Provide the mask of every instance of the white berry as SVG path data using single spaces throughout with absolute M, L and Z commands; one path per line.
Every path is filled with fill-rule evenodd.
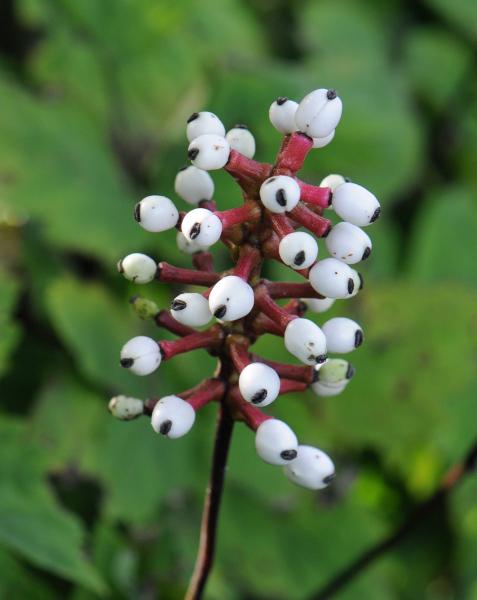
M 203 208 L 196 208 L 187 213 L 184 217 L 181 224 L 181 231 L 188 240 L 193 241 L 202 246 L 211 246 L 219 240 L 222 233 L 222 224 L 220 220 L 215 214 L 208 210 Z
M 335 130 L 333 130 L 330 134 L 324 137 L 319 137 L 313 138 L 313 148 L 322 148 L 328 145 L 334 138 L 335 134 Z
M 212 134 L 205 134 L 193 139 L 190 143 L 188 149 L 188 156 L 194 166 L 207 171 L 220 169 L 224 167 L 229 160 L 230 150 L 230 146 L 227 140 L 223 136 Z
M 318 89 L 306 95 L 300 103 L 295 115 L 295 121 L 298 129 L 313 138 L 324 138 L 332 133 L 338 124 L 340 120 L 342 112 L 342 102 L 334 90 L 322 89 Z
M 288 425 L 281 421 L 276 419 L 266 419 L 258 428 L 256 432 L 255 441 L 256 450 L 259 456 L 266 462 L 275 465 L 284 465 L 293 460 L 297 455 L 298 441 L 295 434 Z
M 217 318 L 223 321 L 234 321 L 240 319 L 249 314 L 254 305 L 254 293 L 253 288 L 238 276 L 231 275 L 222 278 L 212 289 L 209 296 L 209 307 L 212 314 Z
M 144 404 L 142 400 L 132 397 L 128 397 L 123 395 L 119 395 L 112 398 L 108 404 L 108 408 L 110 412 L 115 418 L 126 421 L 135 419 L 137 417 L 143 414 L 144 410 Z
M 353 366 L 346 360 L 339 358 L 330 358 L 316 374 L 316 380 L 323 384 L 330 385 L 338 385 L 347 384 L 354 375 L 355 371 Z
M 334 258 L 326 258 L 317 262 L 311 269 L 309 275 L 310 282 L 313 288 L 320 294 L 327 297 L 336 299 L 350 297 L 357 288 L 355 278 L 356 271 L 343 262 Z
M 347 222 L 340 222 L 333 227 L 326 238 L 325 242 L 328 250 L 332 256 L 349 264 L 354 264 L 366 259 L 370 256 L 372 248 L 372 242 L 368 235 L 361 229 L 355 225 Z
M 263 204 L 266 208 L 275 213 L 284 213 L 293 209 L 297 204 L 300 198 L 300 189 L 296 181 L 292 178 L 287 176 L 279 175 L 270 178 L 264 181 L 260 189 L 260 197 Z
M 195 112 L 188 118 L 187 123 L 186 133 L 188 141 L 190 142 L 200 136 L 207 134 L 214 134 L 220 136 L 225 136 L 225 127 L 219 118 L 212 112 L 203 111 L 201 112 Z
M 196 205 L 203 200 L 207 201 L 212 199 L 214 192 L 214 183 L 208 172 L 191 165 L 181 169 L 177 174 L 175 180 L 175 191 L 183 200 L 192 205 Z
M 308 268 L 315 262 L 318 255 L 318 245 L 315 239 L 309 234 L 305 232 L 293 232 L 283 237 L 280 242 L 279 247 L 279 254 L 282 261 L 287 265 L 296 270 Z
M 334 210 L 342 219 L 360 227 L 369 225 L 377 220 L 381 211 L 379 202 L 373 194 L 360 185 L 350 182 L 345 182 L 334 191 L 332 199 L 332 205 Z
M 262 407 L 270 404 L 277 398 L 280 388 L 280 378 L 274 369 L 262 363 L 251 363 L 241 371 L 239 379 L 239 386 L 240 392 L 243 398 L 254 405 Z
M 137 336 L 128 341 L 121 349 L 120 358 L 120 362 L 121 366 L 130 370 L 137 375 L 143 376 L 151 373 L 157 369 L 161 362 L 161 354 L 159 346 L 156 341 L 151 338 L 144 336 Z
M 256 148 L 255 138 L 245 125 L 236 125 L 233 129 L 229 130 L 226 135 L 226 139 L 230 145 L 230 147 L 245 156 L 252 159 L 255 154 Z
M 178 231 L 176 237 L 176 242 L 179 250 L 187 254 L 194 254 L 201 251 L 205 251 L 209 248 L 206 246 L 202 246 L 194 240 L 188 240 L 181 231 Z
M 330 188 L 333 193 L 338 187 L 346 182 L 346 178 L 341 175 L 337 174 L 329 174 L 320 182 L 319 187 L 326 187 Z
M 327 349 L 325 336 L 321 329 L 313 322 L 307 319 L 301 318 L 296 318 L 289 322 L 285 330 L 284 337 L 285 346 L 290 353 L 306 364 L 311 365 L 321 364 L 325 362 L 327 358 Z
M 193 425 L 195 420 L 195 411 L 189 403 L 175 395 L 170 395 L 162 398 L 158 401 L 153 410 L 151 418 L 151 425 L 155 431 L 171 439 L 182 437 L 189 432 Z
M 328 310 L 334 303 L 336 299 L 330 298 L 325 298 L 318 299 L 314 298 L 303 298 L 302 301 L 306 304 L 308 309 L 313 312 L 318 313 L 322 313 Z
M 290 134 L 296 131 L 295 115 L 298 107 L 298 103 L 285 97 L 280 97 L 271 104 L 269 111 L 269 117 L 271 122 L 275 129 L 284 134 Z
M 320 381 L 318 381 L 312 384 L 312 389 L 315 394 L 321 397 L 331 397 L 336 396 L 342 393 L 345 389 L 347 385 L 347 381 L 339 384 L 326 384 Z
M 290 463 L 284 467 L 284 473 L 289 480 L 296 484 L 309 489 L 316 490 L 325 488 L 333 479 L 335 475 L 335 468 L 333 462 L 326 453 L 316 448 L 304 445 L 300 445 L 297 450 L 297 457 Z
M 134 211 L 134 217 L 141 227 L 150 232 L 160 232 L 168 230 L 176 226 L 179 218 L 178 210 L 170 199 L 164 196 L 153 195 L 145 198 L 136 204 Z
M 364 338 L 362 329 L 356 322 L 351 319 L 343 317 L 335 317 L 325 322 L 322 326 L 323 333 L 325 334 L 327 346 L 329 352 L 342 354 L 350 352 L 361 345 Z
M 136 283 L 141 284 L 148 283 L 154 279 L 157 269 L 157 265 L 155 261 L 146 255 L 139 253 L 133 253 L 120 260 L 117 266 L 119 272 L 123 274 L 125 278 Z
M 171 314 L 177 321 L 185 325 L 193 327 L 198 327 L 206 324 L 211 320 L 212 316 L 211 312 L 210 312 L 208 300 L 202 295 L 198 293 L 182 293 L 174 299 L 171 305 Z

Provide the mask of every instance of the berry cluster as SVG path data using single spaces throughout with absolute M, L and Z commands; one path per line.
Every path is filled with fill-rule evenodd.
M 305 183 L 296 176 L 310 150 L 330 144 L 342 113 L 342 103 L 334 90 L 318 89 L 307 95 L 299 104 L 281 96 L 270 107 L 269 116 L 274 127 L 285 136 L 274 165 L 254 161 L 255 141 L 249 130 L 241 124 L 227 132 L 217 116 L 209 112 L 195 113 L 187 120 L 188 156 L 193 164 L 180 170 L 175 179 L 175 193 L 194 208 L 187 213 L 179 212 L 171 200 L 163 196 L 148 196 L 136 205 L 134 215 L 140 226 L 153 233 L 178 228 L 177 243 L 182 252 L 192 255 L 194 269 L 179 268 L 141 254 L 131 254 L 119 262 L 118 269 L 127 279 L 142 284 L 156 280 L 205 287 L 206 292 L 183 292 L 172 301 L 170 311 L 160 310 L 151 301 L 138 297 L 132 300 L 141 315 L 153 317 L 158 325 L 176 334 L 179 339 L 158 341 L 144 336 L 135 337 L 122 346 L 120 365 L 138 375 L 148 375 L 173 356 L 202 347 L 220 359 L 215 375 L 188 391 L 144 402 L 119 395 L 110 402 L 110 410 L 117 418 L 130 419 L 142 414 L 150 415 L 153 430 L 171 439 L 185 435 L 193 426 L 198 409 L 215 400 L 225 404 L 236 419 L 244 421 L 255 433 L 256 451 L 269 464 L 284 466 L 285 475 L 292 481 L 313 490 L 325 487 L 334 476 L 334 464 L 322 450 L 299 444 L 296 435 L 285 423 L 260 410 L 283 394 L 311 389 L 319 396 L 333 396 L 344 390 L 355 370 L 345 359 L 327 357 L 329 353 L 347 354 L 363 343 L 363 329 L 353 320 L 343 317 L 329 319 L 320 327 L 303 316 L 307 309 L 322 314 L 335 300 L 354 297 L 362 287 L 362 276 L 351 266 L 369 257 L 372 246 L 369 236 L 360 228 L 371 224 L 379 217 L 380 207 L 375 195 L 338 175 L 329 175 L 317 186 Z M 236 181 L 243 192 L 243 205 L 219 212 L 213 199 L 214 185 L 208 171 L 224 168 Z M 283 337 L 286 349 L 303 365 L 278 363 L 253 354 L 250 348 L 263 333 Z M 265 259 L 281 261 L 303 277 L 303 282 L 272 282 L 261 277 L 262 264 Z M 221 240 L 230 251 L 235 267 L 220 273 L 215 272 L 209 247 Z M 315 237 L 324 238 L 329 257 L 317 260 L 319 249 Z M 322 215 L 327 208 L 343 220 L 335 225 Z M 192 328 L 206 326 L 215 317 L 215 323 L 200 332 Z M 278 305 L 277 299 L 290 299 L 285 305 Z

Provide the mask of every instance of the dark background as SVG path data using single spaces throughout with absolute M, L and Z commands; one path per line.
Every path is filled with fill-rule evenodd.
M 356 299 L 331 311 L 354 316 L 364 327 L 367 342 L 351 357 L 358 373 L 343 395 L 319 400 L 310 393 L 281 399 L 272 411 L 296 429 L 302 441 L 323 447 L 336 461 L 338 477 L 327 491 L 315 494 L 295 487 L 255 455 L 252 434 L 239 425 L 234 436 L 221 522 L 217 558 L 207 599 L 301 600 L 317 592 L 342 569 L 405 523 L 413 508 L 431 497 L 449 466 L 460 461 L 477 437 L 476 403 L 477 253 L 477 89 L 476 85 L 477 3 L 473 0 L 380 1 L 180 0 L 3 0 L 0 25 L 0 599 L 181 598 L 193 565 L 213 435 L 214 407 L 205 408 L 190 435 L 173 443 L 155 436 L 146 420 L 115 423 L 106 410 L 109 397 L 120 392 L 142 397 L 177 392 L 196 383 L 214 367 L 203 351 L 175 359 L 149 378 L 135 378 L 118 367 L 118 348 L 133 335 L 156 332 L 135 317 L 127 299 L 140 290 L 165 307 L 179 290 L 153 284 L 138 290 L 116 274 L 115 261 L 134 250 L 187 267 L 190 260 L 176 250 L 173 232 L 162 235 L 145 234 L 132 219 L 132 207 L 144 194 L 161 193 L 172 196 L 175 172 L 185 161 L 185 118 L 196 109 L 215 111 L 228 127 L 243 121 L 256 133 L 259 160 L 272 160 L 281 138 L 268 122 L 268 106 L 279 94 L 298 99 L 316 87 L 337 87 L 344 104 L 343 118 L 332 145 L 309 156 L 302 177 L 317 183 L 329 172 L 343 173 L 377 193 L 383 205 L 383 218 L 370 229 L 375 251 L 363 270 L 367 286 Z M 413 524 L 411 532 L 363 570 L 336 598 L 431 599 L 477 598 L 477 478 L 468 477 L 457 489 L 434 500 Z M 237 187 L 225 173 L 213 173 L 219 207 L 233 207 L 241 201 Z M 266 339 L 260 346 L 264 354 L 290 358 Z M 229 264 L 222 248 L 216 248 L 218 264 Z M 283 278 L 283 270 L 273 267 L 267 275 Z

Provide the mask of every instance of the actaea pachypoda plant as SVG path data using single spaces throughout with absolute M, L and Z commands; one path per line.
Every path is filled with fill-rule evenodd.
M 154 303 L 136 296 L 133 302 L 141 315 L 153 317 L 158 325 L 177 335 L 177 340 L 156 340 L 143 336 L 134 337 L 121 348 L 120 365 L 138 375 L 148 375 L 177 354 L 204 348 L 219 359 L 216 372 L 192 389 L 157 399 L 140 400 L 119 395 L 110 401 L 110 411 L 121 420 L 149 414 L 154 431 L 169 438 L 179 438 L 191 430 L 201 406 L 216 401 L 236 420 L 244 422 L 255 433 L 256 452 L 265 462 L 283 467 L 286 476 L 295 483 L 311 489 L 325 488 L 334 477 L 334 463 L 322 450 L 300 443 L 288 424 L 261 410 L 286 393 L 310 390 L 320 396 L 333 396 L 344 390 L 355 370 L 346 360 L 328 355 L 349 353 L 363 343 L 363 331 L 357 323 L 346 317 L 331 318 L 320 326 L 303 317 L 306 310 L 322 313 L 336 300 L 354 297 L 362 287 L 362 277 L 352 266 L 370 256 L 372 243 L 363 228 L 377 221 L 381 208 L 375 196 L 364 188 L 337 175 L 329 175 L 317 186 L 303 182 L 296 176 L 309 152 L 331 143 L 342 112 L 342 103 L 334 90 L 318 89 L 307 95 L 299 104 L 282 96 L 272 103 L 269 114 L 272 125 L 285 136 L 273 165 L 254 161 L 255 141 L 249 130 L 240 124 L 227 132 L 219 118 L 211 112 L 194 113 L 187 121 L 188 156 L 192 164 L 179 171 L 175 181 L 175 193 L 194 208 L 188 212 L 179 212 L 170 198 L 151 194 L 136 205 L 134 215 L 140 226 L 153 233 L 176 227 L 178 248 L 192 256 L 193 269 L 179 268 L 141 254 L 132 254 L 119 261 L 118 270 L 128 279 L 142 285 L 154 280 L 204 287 L 203 293 L 183 292 L 173 300 L 169 311 L 159 310 Z M 213 199 L 214 185 L 208 170 L 225 169 L 242 189 L 243 203 L 235 208 L 219 212 Z M 252 345 L 265 333 L 283 338 L 286 349 L 303 364 L 284 364 L 253 354 Z M 303 282 L 280 282 L 263 279 L 261 273 L 264 260 L 281 261 L 303 277 Z M 220 240 L 229 250 L 235 266 L 224 272 L 215 272 L 209 248 Z M 322 214 L 329 209 L 343 220 L 335 225 Z M 329 256 L 321 259 L 316 238 L 322 239 Z M 287 304 L 279 305 L 277 299 L 289 299 Z M 213 324 L 199 331 L 193 328 L 207 326 L 213 320 Z

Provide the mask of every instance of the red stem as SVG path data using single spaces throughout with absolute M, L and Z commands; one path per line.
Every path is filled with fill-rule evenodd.
M 221 221 L 224 230 L 229 229 L 234 226 L 247 222 L 254 222 L 259 220 L 261 215 L 261 211 L 258 205 L 254 202 L 247 202 L 241 206 L 224 211 L 219 211 L 214 213 Z
M 251 326 L 253 333 L 257 335 L 270 334 L 278 336 L 283 338 L 283 329 L 269 317 L 262 313 L 259 313 L 253 321 Z
M 155 317 L 155 321 L 158 326 L 162 327 L 167 330 L 174 334 L 183 337 L 197 332 L 192 328 L 187 326 L 180 323 L 173 318 L 169 312 L 165 310 L 161 310 Z
M 316 298 L 320 299 L 324 297 L 316 292 L 309 283 L 281 282 L 276 282 L 266 281 L 265 285 L 269 296 L 275 299 L 298 298 Z
M 165 262 L 159 262 L 156 278 L 162 282 L 171 282 L 191 285 L 208 286 L 206 287 L 213 286 L 220 278 L 220 274 L 212 272 L 198 271 L 173 266 Z
M 212 348 L 216 347 L 222 342 L 223 336 L 223 330 L 218 326 L 213 326 L 208 330 L 201 332 L 197 332 L 186 336 L 180 339 L 171 341 L 167 340 L 158 342 L 163 356 L 163 360 L 168 360 L 178 354 L 185 353 L 195 349 L 204 348 Z
M 234 269 L 234 275 L 240 277 L 246 281 L 248 281 L 254 268 L 259 264 L 260 260 L 260 252 L 256 249 L 251 246 L 247 245 L 241 248 L 238 260 Z
M 277 372 L 279 376 L 288 379 L 304 382 L 308 384 L 312 383 L 314 378 L 314 371 L 313 367 L 301 365 L 296 365 L 283 363 L 262 358 L 261 356 L 252 353 L 251 359 L 256 362 L 261 362 L 273 368 Z
M 252 362 L 248 352 L 247 347 L 241 344 L 231 344 L 229 350 L 231 358 L 235 368 L 239 373 L 248 365 Z
M 261 424 L 272 417 L 265 414 L 259 409 L 243 399 L 239 391 L 238 387 L 234 387 L 228 395 L 232 405 L 241 415 L 246 423 L 252 430 L 256 431 Z
M 211 211 L 211 212 L 215 212 L 217 208 L 216 202 L 213 200 L 201 200 L 198 205 L 198 207 L 203 208 L 204 208 Z
M 276 232 L 280 239 L 289 234 L 294 232 L 295 230 L 291 224 L 289 219 L 283 214 L 271 213 L 268 215 L 274 231 Z
M 223 381 L 215 379 L 204 380 L 204 388 L 187 397 L 187 401 L 196 411 L 198 410 L 210 402 L 220 400 L 224 395 L 226 387 Z
M 255 161 L 246 157 L 232 148 L 230 155 L 229 160 L 223 169 L 232 175 L 244 192 L 248 195 L 252 195 L 257 194 L 262 182 L 270 176 L 271 169 L 271 165 Z
M 210 273 L 214 272 L 214 262 L 212 254 L 209 252 L 198 252 L 192 256 L 193 264 L 196 270 L 201 271 L 208 272 Z
M 287 393 L 298 392 L 302 392 L 308 388 L 308 384 L 304 382 L 300 381 L 284 379 L 281 379 L 280 384 L 280 396 Z
M 331 189 L 326 187 L 321 187 L 303 182 L 297 179 L 296 180 L 299 185 L 301 193 L 299 198 L 303 201 L 318 207 L 327 208 L 330 206 L 331 200 Z
M 255 291 L 255 304 L 262 312 L 276 323 L 283 333 L 286 327 L 290 321 L 296 318 L 295 316 L 288 313 L 276 304 L 272 298 L 268 293 L 267 287 L 264 285 L 259 285 Z
M 290 217 L 291 217 L 318 237 L 325 237 L 331 228 L 333 222 L 319 215 L 318 215 L 307 207 L 300 201 L 293 210 L 289 212 Z
M 298 171 L 302 166 L 307 155 L 313 146 L 313 140 L 303 133 L 296 132 L 284 138 L 275 163 L 273 174 L 277 174 L 292 175 Z

